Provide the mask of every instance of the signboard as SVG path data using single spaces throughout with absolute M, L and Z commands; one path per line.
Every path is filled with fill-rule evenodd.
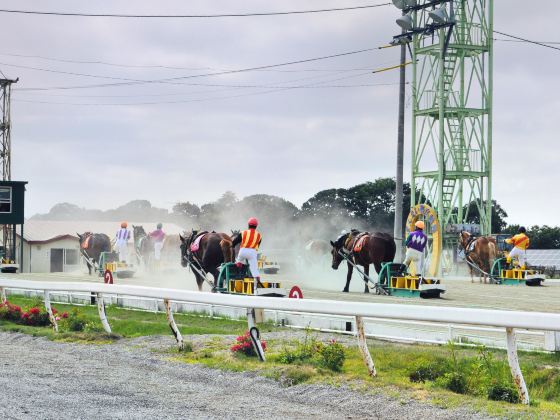
M 447 224 L 445 228 L 445 233 L 452 234 L 458 234 L 463 231 L 470 233 L 472 235 L 480 235 L 481 229 L 479 224 Z

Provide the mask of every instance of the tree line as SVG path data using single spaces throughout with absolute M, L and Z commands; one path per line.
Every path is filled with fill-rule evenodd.
M 248 217 L 255 216 L 260 219 L 264 234 L 283 242 L 290 241 L 302 242 L 314 238 L 334 238 L 344 229 L 354 228 L 373 231 L 393 232 L 395 205 L 395 180 L 391 178 L 380 178 L 371 182 L 367 182 L 348 188 L 336 188 L 320 191 L 304 202 L 300 208 L 289 201 L 277 196 L 265 194 L 256 194 L 239 199 L 234 192 L 228 191 L 215 201 L 199 205 L 189 201 L 178 201 L 171 210 L 155 207 L 147 200 L 135 200 L 117 208 L 105 211 L 85 209 L 69 203 L 56 204 L 47 214 L 34 215 L 31 219 L 50 220 L 129 220 L 149 222 L 173 222 L 188 229 L 191 228 L 226 231 L 244 228 Z M 531 249 L 560 249 L 560 227 L 545 226 L 528 227 L 528 233 L 531 239 Z M 518 225 L 507 226 L 507 212 L 495 201 L 492 201 L 492 233 L 516 233 Z M 467 223 L 480 223 L 480 217 L 478 208 L 486 203 L 472 202 L 464 207 L 463 211 L 467 216 Z M 403 191 L 403 226 L 410 209 L 411 186 L 406 182 Z

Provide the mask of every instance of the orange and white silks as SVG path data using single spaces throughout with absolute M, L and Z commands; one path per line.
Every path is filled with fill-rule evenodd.
M 253 249 L 258 250 L 262 237 L 260 233 L 254 229 L 249 229 L 242 232 L 241 248 L 249 248 Z
M 505 241 L 506 243 L 511 244 L 516 248 L 518 248 L 522 250 L 526 250 L 529 246 L 530 241 L 529 240 L 528 236 L 523 233 L 520 233 Z

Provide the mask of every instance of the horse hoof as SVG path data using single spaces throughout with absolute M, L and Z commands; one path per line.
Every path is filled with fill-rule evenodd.
M 368 291 L 370 290 L 366 288 L 364 291 L 364 293 L 371 293 Z
M 343 289 L 342 293 L 343 291 L 343 293 L 347 293 L 350 291 L 347 289 Z

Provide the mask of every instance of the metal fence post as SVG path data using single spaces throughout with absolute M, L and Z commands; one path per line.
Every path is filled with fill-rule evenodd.
M 560 333 L 558 332 L 550 331 L 546 331 L 545 334 L 545 346 L 544 346 L 546 351 L 556 352 L 560 352 Z
M 99 316 L 103 327 L 106 332 L 110 334 L 112 331 L 107 319 L 105 309 L 105 305 L 104 301 L 103 296 L 101 293 L 97 293 L 96 298 L 97 296 L 97 303 Z
M 170 299 L 164 299 L 164 304 L 165 306 L 168 323 L 176 339 L 178 346 L 179 350 L 183 350 L 184 346 L 184 342 L 181 334 L 174 320 L 173 313 L 169 300 Z
M 49 291 L 45 290 L 44 293 L 44 303 L 51 323 L 55 332 L 58 332 L 58 325 L 55 317 L 52 311 L 51 305 L 50 302 L 50 298 Z
M 365 334 L 363 319 L 360 315 L 355 317 L 356 323 L 357 335 L 359 347 L 363 358 L 368 370 L 370 376 L 376 376 L 376 370 L 367 345 Z
M 515 332 L 513 328 L 506 328 L 507 342 L 507 347 L 508 361 L 512 375 L 522 403 L 528 405 L 530 401 L 528 392 L 519 364 L 517 352 L 517 346 L 516 341 Z
M 2 303 L 6 303 L 7 302 L 6 291 L 4 287 L 1 287 L 0 290 L 1 297 L 1 301 Z

